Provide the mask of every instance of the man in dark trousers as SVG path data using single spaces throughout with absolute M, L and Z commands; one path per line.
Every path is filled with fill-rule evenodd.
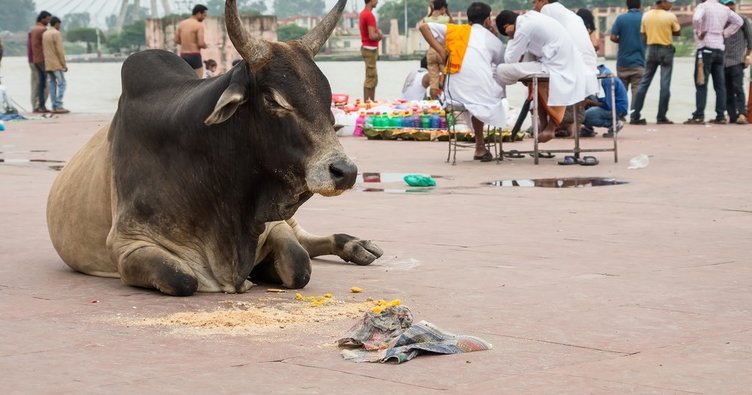
M 720 124 L 728 123 L 725 118 L 726 104 L 726 87 L 724 71 L 725 51 L 724 41 L 742 27 L 742 20 L 740 16 L 716 0 L 706 0 L 696 6 L 693 17 L 693 25 L 697 52 L 695 58 L 695 65 L 696 109 L 691 118 L 683 123 L 688 124 L 704 124 L 704 114 L 706 103 L 709 77 L 712 76 L 716 99 L 716 117 L 709 123 Z
M 610 40 L 618 44 L 617 61 L 617 75 L 627 90 L 632 89 L 632 96 L 630 108 L 634 109 L 634 104 L 636 93 L 645 70 L 645 46 L 640 33 L 643 14 L 641 6 L 640 0 L 627 0 L 626 3 L 628 9 L 627 13 L 618 16 L 611 28 Z
M 738 31 L 727 38 L 724 42 L 725 47 L 724 70 L 724 76 L 726 84 L 726 107 L 730 123 L 743 124 L 747 124 L 748 120 L 746 116 L 747 111 L 743 84 L 744 70 L 750 63 L 750 55 L 752 52 L 752 25 L 748 18 L 740 15 L 743 21 L 743 25 Z M 736 0 L 721 0 L 721 2 L 732 10 L 736 12 Z
M 46 97 L 46 75 L 44 54 L 43 50 L 42 37 L 47 28 L 52 15 L 46 11 L 41 11 L 37 17 L 36 22 L 28 34 L 28 52 L 30 65 L 32 69 L 32 101 L 34 112 L 41 113 L 46 113 L 50 111 L 45 107 Z

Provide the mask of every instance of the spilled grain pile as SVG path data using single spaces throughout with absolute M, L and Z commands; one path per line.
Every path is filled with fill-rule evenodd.
M 179 312 L 159 317 L 120 317 L 115 320 L 120 325 L 132 326 L 155 327 L 161 328 L 172 334 L 187 335 L 269 335 L 275 332 L 304 328 L 308 331 L 325 330 L 332 322 L 348 320 L 361 317 L 363 313 L 374 306 L 374 302 L 349 302 L 338 300 L 330 296 L 304 297 L 293 300 L 287 299 L 266 299 L 255 302 L 227 301 L 220 302 L 216 309 L 204 311 L 193 311 Z M 349 320 L 344 326 L 350 325 Z

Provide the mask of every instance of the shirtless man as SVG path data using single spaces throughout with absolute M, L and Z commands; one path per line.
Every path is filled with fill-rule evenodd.
M 176 31 L 175 39 L 175 43 L 180 45 L 180 55 L 194 70 L 199 78 L 203 78 L 203 64 L 200 50 L 207 48 L 204 38 L 204 28 L 202 21 L 207 17 L 207 7 L 198 3 L 193 9 L 191 17 L 184 20 L 179 23 Z

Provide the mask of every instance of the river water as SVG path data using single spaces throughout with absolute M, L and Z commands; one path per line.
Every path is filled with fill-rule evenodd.
M 114 113 L 121 90 L 120 81 L 120 63 L 71 63 L 66 77 L 68 84 L 63 106 L 76 113 Z M 693 71 L 693 58 L 677 58 L 675 60 L 671 88 L 671 96 L 668 117 L 676 122 L 683 121 L 691 116 L 695 101 L 695 90 L 692 77 Z M 333 93 L 342 93 L 350 95 L 351 101 L 362 96 L 362 85 L 364 74 L 364 64 L 358 60 L 348 62 L 317 62 L 318 65 L 329 80 Z M 3 57 L 0 72 L 2 81 L 15 101 L 26 110 L 30 110 L 30 69 L 25 57 Z M 399 99 L 404 79 L 410 71 L 418 67 L 418 61 L 378 61 L 379 83 L 376 92 L 378 99 Z M 642 116 L 650 122 L 655 122 L 659 90 L 659 76 L 655 77 L 648 93 Z M 507 89 L 510 105 L 519 107 L 524 99 L 524 89 L 520 83 Z M 706 111 L 706 119 L 714 117 L 714 91 L 710 89 Z M 604 61 L 611 70 L 615 69 L 614 61 Z M 744 77 L 746 91 L 748 75 Z

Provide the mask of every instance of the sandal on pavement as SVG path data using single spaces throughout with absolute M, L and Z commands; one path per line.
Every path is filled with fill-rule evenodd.
M 538 152 L 538 158 L 542 158 L 549 159 L 556 157 L 555 156 L 553 153 L 549 152 Z M 533 153 L 529 153 L 530 156 L 534 158 L 535 156 L 535 154 Z
M 568 156 L 564 156 L 563 160 L 559 161 L 558 164 L 561 165 L 571 165 L 578 164 L 581 162 L 575 156 L 567 155 Z
M 583 166 L 594 166 L 599 164 L 599 162 L 597 158 L 593 156 L 584 156 L 580 162 L 579 164 Z
M 509 158 L 524 158 L 524 154 L 523 156 L 519 151 L 515 150 L 511 150 L 502 154 L 504 155 L 502 156 Z

